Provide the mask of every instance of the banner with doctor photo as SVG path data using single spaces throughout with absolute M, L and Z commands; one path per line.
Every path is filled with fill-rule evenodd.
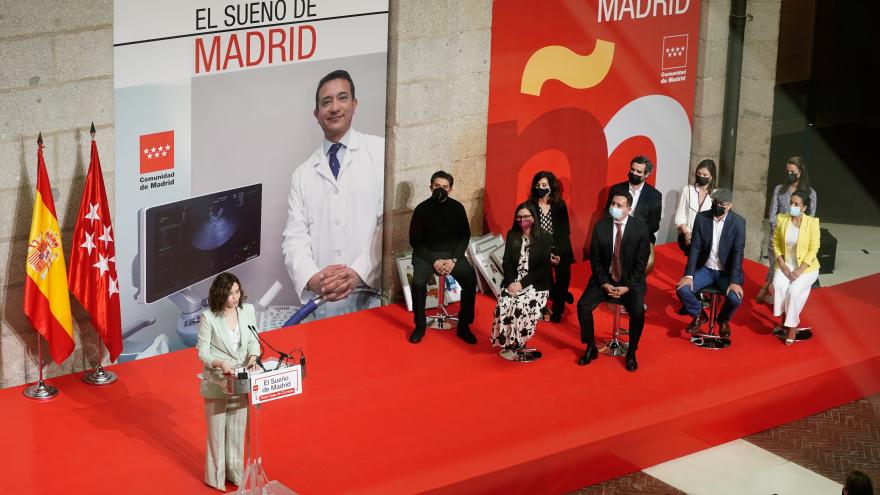
M 680 190 L 688 181 L 700 15 L 700 0 L 641 1 L 605 0 L 511 0 L 493 3 L 493 17 L 489 96 L 485 217 L 491 232 L 502 232 L 510 223 L 515 205 L 527 197 L 533 175 L 540 170 L 551 170 L 560 180 L 570 215 L 573 248 L 578 259 L 592 226 L 603 214 L 609 186 L 626 180 L 632 157 L 645 154 L 656 165 L 647 182 L 663 193 L 662 219 L 656 242 L 663 243 L 675 239 L 674 212 Z
M 263 327 L 272 327 L 304 303 L 290 278 L 281 243 L 287 225 L 292 173 L 321 149 L 324 135 L 317 119 L 316 88 L 322 76 L 339 69 L 349 72 L 355 85 L 356 109 L 349 158 L 342 157 L 343 168 L 358 155 L 357 143 L 370 141 L 371 149 L 383 149 L 375 159 L 384 165 L 385 100 L 388 27 L 388 0 L 272 0 L 244 3 L 203 2 L 192 0 L 114 0 L 114 61 L 116 156 L 116 261 L 118 265 L 124 347 L 122 362 L 196 345 L 198 318 L 215 275 L 225 270 L 236 274 Z

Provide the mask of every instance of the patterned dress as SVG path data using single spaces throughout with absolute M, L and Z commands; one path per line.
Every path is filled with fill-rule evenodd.
M 504 288 L 499 297 L 494 313 L 491 340 L 492 345 L 508 349 L 520 349 L 534 334 L 537 322 L 541 315 L 541 309 L 546 305 L 549 294 L 549 290 L 537 291 L 533 286 L 529 285 L 519 292 L 517 296 L 513 296 Z M 528 239 L 524 238 L 517 267 L 517 282 L 528 274 L 529 243 Z

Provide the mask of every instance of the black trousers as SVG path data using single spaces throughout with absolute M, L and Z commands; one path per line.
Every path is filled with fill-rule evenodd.
M 595 347 L 595 338 L 593 312 L 597 306 L 609 298 L 601 287 L 591 280 L 577 304 L 578 317 L 580 326 L 582 343 Z M 636 352 L 645 322 L 644 297 L 644 289 L 638 289 L 632 289 L 623 295 L 620 299 L 629 316 L 630 321 L 629 328 L 629 351 Z
M 562 314 L 565 304 L 565 298 L 569 292 L 571 277 L 571 263 L 562 262 L 557 266 L 551 266 L 551 275 L 550 298 L 552 302 L 553 313 Z
M 476 273 L 472 267 L 465 258 L 461 258 L 456 263 L 450 275 L 461 285 L 461 295 L 459 315 L 459 325 L 469 325 L 473 323 L 476 292 Z M 430 276 L 436 274 L 432 265 L 429 261 L 413 255 L 413 279 L 411 288 L 414 314 L 414 325 L 419 326 L 426 326 L 425 308 L 427 292 L 427 284 Z M 450 259 L 451 255 L 447 253 L 434 253 L 442 259 Z

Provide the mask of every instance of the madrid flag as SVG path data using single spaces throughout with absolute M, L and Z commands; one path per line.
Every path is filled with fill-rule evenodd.
M 60 365 L 74 350 L 73 330 L 68 289 L 68 285 L 60 232 L 43 154 L 42 138 L 39 137 L 37 182 L 26 263 L 26 272 L 23 309 L 30 322 L 48 343 L 53 360 Z
M 109 206 L 107 200 L 96 142 L 93 137 L 91 144 L 91 159 L 73 237 L 69 275 L 71 293 L 75 296 L 90 315 L 93 325 L 109 351 L 111 361 L 116 360 L 122 349 L 120 306 L 114 242 Z

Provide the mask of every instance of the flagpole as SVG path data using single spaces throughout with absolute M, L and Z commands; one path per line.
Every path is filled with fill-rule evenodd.
M 53 386 L 45 384 L 43 377 L 43 359 L 41 341 L 42 343 L 42 336 L 38 333 L 37 339 L 38 341 L 37 351 L 38 355 L 39 377 L 37 384 L 27 387 L 23 393 L 27 398 L 39 401 L 43 401 L 52 399 L 58 395 L 58 389 Z
M 117 376 L 114 372 L 105 370 L 102 365 L 102 352 L 103 344 L 99 335 L 98 337 L 98 363 L 94 371 L 85 373 L 82 378 L 85 383 L 98 386 L 109 385 L 117 381 Z

